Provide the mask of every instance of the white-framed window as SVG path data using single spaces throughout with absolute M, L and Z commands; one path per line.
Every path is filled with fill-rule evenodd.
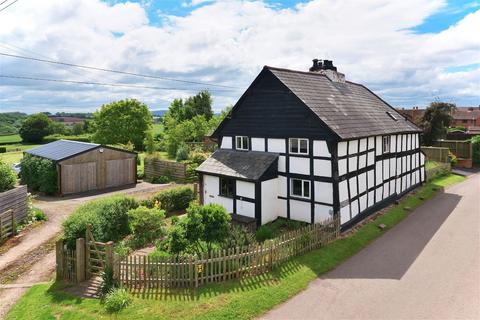
M 383 139 L 383 153 L 387 153 L 390 152 L 390 136 L 384 136 Z
M 299 197 L 304 198 L 310 198 L 310 181 L 306 180 L 298 179 L 291 179 L 291 185 L 290 192 L 291 196 Z
M 247 136 L 236 136 L 236 149 L 239 150 L 249 150 L 249 140 Z
M 294 154 L 309 154 L 309 148 L 308 139 L 298 138 L 290 138 L 289 141 L 289 153 Z

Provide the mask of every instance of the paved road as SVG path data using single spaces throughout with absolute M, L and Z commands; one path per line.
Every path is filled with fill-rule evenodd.
M 168 187 L 168 185 L 157 185 L 143 182 L 138 184 L 133 188 L 123 189 L 105 193 L 95 193 L 83 196 L 74 196 L 61 198 L 57 197 L 42 197 L 36 200 L 35 206 L 40 208 L 45 212 L 48 217 L 48 221 L 44 224 L 26 233 L 18 244 L 10 249 L 0 257 L 0 272 L 13 263 L 25 258 L 28 253 L 32 252 L 58 234 L 61 229 L 61 223 L 80 205 L 88 201 L 118 193 L 127 194 L 135 197 L 138 199 L 143 199 L 149 196 L 153 193 Z M 46 281 L 50 279 L 55 268 L 55 252 L 50 252 L 33 265 L 29 271 L 21 276 L 13 283 L 19 286 L 13 286 L 7 289 L 0 287 L 0 320 L 5 315 L 32 283 Z
M 267 319 L 480 319 L 480 173 L 462 183 L 449 188 L 417 209 L 407 218 L 376 241 L 331 272 L 312 282 L 306 290 L 268 313 L 262 318 Z

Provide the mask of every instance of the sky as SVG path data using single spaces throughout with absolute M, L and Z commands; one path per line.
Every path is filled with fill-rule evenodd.
M 347 80 L 364 84 L 393 106 L 408 108 L 424 106 L 433 101 L 453 102 L 460 106 L 480 106 L 480 1 L 412 0 L 314 0 L 310 1 L 278 0 L 251 1 L 245 0 L 130 0 L 61 0 L 7 0 L 0 8 L 0 112 L 20 111 L 30 113 L 46 111 L 90 112 L 111 101 L 127 98 L 136 98 L 146 103 L 153 110 L 167 109 L 173 98 L 184 98 L 204 89 L 211 91 L 216 112 L 235 103 L 265 65 L 307 71 L 313 58 L 333 60 L 339 71 L 345 74 Z M 2 54 L 16 55 L 154 76 L 150 78 L 91 70 L 16 58 Z M 46 81 L 45 79 L 74 82 Z M 106 86 L 98 83 L 117 85 Z

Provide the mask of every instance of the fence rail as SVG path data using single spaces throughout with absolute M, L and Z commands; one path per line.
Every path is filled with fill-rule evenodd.
M 447 148 L 455 155 L 459 158 L 464 159 L 471 159 L 472 157 L 472 146 L 470 141 L 468 140 L 464 141 L 450 140 L 440 140 L 433 143 L 437 147 L 442 147 Z
M 144 169 L 145 177 L 149 178 L 154 177 L 165 176 L 169 176 L 176 179 L 182 180 L 186 179 L 186 166 L 184 163 L 180 163 L 172 161 L 158 159 L 153 156 L 146 156 L 144 160 Z
M 340 222 L 339 217 L 335 217 L 318 224 L 309 225 L 297 230 L 286 233 L 265 243 L 233 248 L 215 250 L 199 255 L 176 256 L 167 258 L 132 255 L 122 258 L 113 253 L 113 242 L 101 243 L 94 240 L 89 225 L 87 228 L 86 237 L 77 239 L 76 244 L 76 250 L 70 250 L 64 245 L 62 240 L 57 241 L 57 279 L 73 282 L 80 282 L 100 273 L 108 266 L 112 267 L 114 275 L 123 286 L 133 291 L 141 289 L 148 289 L 159 290 L 165 288 L 195 288 L 206 284 L 259 275 L 268 272 L 290 258 L 321 247 L 337 238 L 340 232 Z
M 15 235 L 16 231 L 16 215 L 14 211 L 10 209 L 2 213 L 0 213 L 0 243 L 4 240 L 11 236 Z
M 140 289 L 157 289 L 171 287 L 195 287 L 214 282 L 219 282 L 262 274 L 277 266 L 288 259 L 320 247 L 334 240 L 339 234 L 339 220 L 337 218 L 328 220 L 320 224 L 310 225 L 298 230 L 287 233 L 277 238 L 261 244 L 211 251 L 210 253 L 197 256 L 190 256 L 163 258 L 133 255 L 120 260 L 118 268 L 119 280 L 124 286 L 133 290 Z

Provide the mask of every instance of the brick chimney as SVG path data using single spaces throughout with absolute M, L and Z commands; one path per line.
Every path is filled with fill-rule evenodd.
M 322 74 L 326 76 L 333 82 L 345 83 L 345 76 L 343 73 L 337 72 L 337 68 L 333 65 L 333 61 L 331 60 L 325 60 L 313 59 L 313 64 L 311 68 L 308 70 L 311 72 L 316 72 Z

